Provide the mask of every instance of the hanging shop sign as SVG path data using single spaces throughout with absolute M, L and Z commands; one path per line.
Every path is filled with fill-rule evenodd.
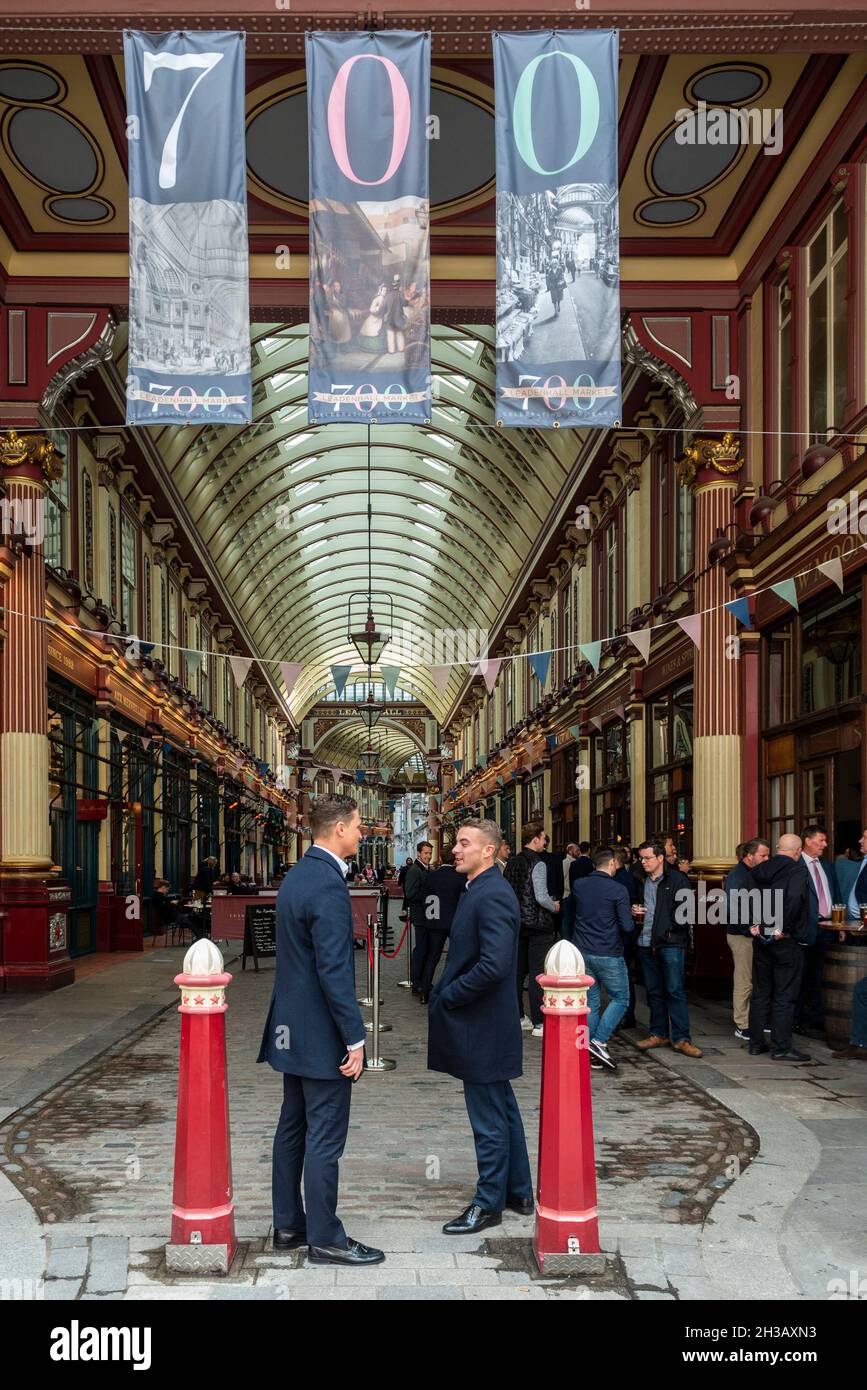
M 244 34 L 236 32 L 176 32 L 161 34 L 125 31 L 124 52 L 128 114 L 130 265 L 127 424 L 243 424 L 251 421 L 251 394 L 244 96 Z
M 497 226 L 496 409 L 498 424 L 527 427 L 609 427 L 621 421 L 618 181 L 617 156 L 618 75 L 618 35 L 613 32 L 494 33 Z
M 427 33 L 397 32 L 334 34 L 315 32 L 306 36 L 310 187 L 310 346 L 308 414 L 312 423 L 341 423 L 374 420 L 380 423 L 429 423 L 431 406 L 428 145 L 430 38 Z

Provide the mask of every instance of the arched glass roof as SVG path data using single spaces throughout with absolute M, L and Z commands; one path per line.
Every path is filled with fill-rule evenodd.
M 208 550 L 262 660 L 302 662 L 304 667 L 287 703 L 299 721 L 331 681 L 331 664 L 352 665 L 351 680 L 366 673 L 348 639 L 348 596 L 367 590 L 367 426 L 352 406 L 328 426 L 308 426 L 306 405 L 308 340 L 305 327 L 253 325 L 254 423 L 234 430 L 214 424 L 198 428 L 154 430 L 154 437 L 186 512 Z M 434 405 L 430 427 L 385 425 L 372 427 L 373 589 L 392 598 L 394 630 L 427 633 L 436 652 L 437 633 L 491 628 L 565 481 L 583 440 L 572 431 L 501 430 L 495 427 L 493 329 L 433 327 Z M 442 721 L 461 684 L 467 666 L 455 667 L 440 694 L 424 659 L 404 665 L 384 649 L 382 665 L 401 664 L 400 683 Z M 379 626 L 391 621 L 387 599 L 373 603 Z

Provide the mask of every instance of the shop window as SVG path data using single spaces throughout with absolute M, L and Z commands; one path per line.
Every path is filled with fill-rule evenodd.
M 794 441 L 792 432 L 793 424 L 793 328 L 791 287 L 787 278 L 773 290 L 776 315 L 776 420 L 778 439 L 776 447 L 778 451 L 776 478 L 788 477 Z
M 795 780 L 793 771 L 771 776 L 767 780 L 767 836 L 772 845 L 776 844 L 780 835 L 793 832 L 795 824 Z
M 845 209 L 841 200 L 807 246 L 807 308 L 808 426 L 811 433 L 824 436 L 839 433 L 842 429 L 848 390 L 848 314 L 847 310 L 848 232 Z
M 136 602 L 137 550 L 137 535 L 136 528 L 131 518 L 122 510 L 121 517 L 121 622 L 129 633 L 136 633 L 138 626 Z
M 767 657 L 766 678 L 766 726 L 770 728 L 786 723 L 793 718 L 793 681 L 794 623 L 791 622 L 769 634 L 766 640 Z
M 543 783 L 543 776 L 537 776 L 526 783 L 523 788 L 523 825 L 532 820 L 543 820 L 544 816 Z
M 83 539 L 84 561 L 84 585 L 88 591 L 93 592 L 95 583 L 94 568 L 94 527 L 93 486 L 90 476 L 85 472 L 83 476 Z
M 49 431 L 48 435 L 55 447 L 64 457 L 63 469 L 60 477 L 48 483 L 45 499 L 45 514 L 43 551 L 45 563 L 54 568 L 67 568 L 69 563 L 69 514 L 70 506 L 68 462 L 66 458 L 66 434 L 59 431 Z
M 152 610 L 152 574 L 150 558 L 146 556 L 143 564 L 144 596 L 144 635 L 145 641 L 150 642 L 152 638 L 153 615 Z
M 860 601 L 857 595 L 850 595 L 824 607 L 812 616 L 802 618 L 800 713 L 806 715 L 835 707 L 860 695 L 861 683 Z
M 690 859 L 692 851 L 692 770 L 693 735 L 693 686 L 689 683 L 654 697 L 648 708 L 647 750 L 648 766 L 647 796 L 648 806 L 648 829 L 657 836 L 673 835 L 681 858 Z
M 107 508 L 109 539 L 108 550 L 109 582 L 109 605 L 113 614 L 118 614 L 118 565 L 117 542 L 117 514 L 114 505 L 109 503 Z
M 168 597 L 167 614 L 168 626 L 166 639 L 167 645 L 167 650 L 164 654 L 164 660 L 169 671 L 176 677 L 179 673 L 179 620 L 180 598 L 179 591 L 176 585 L 170 582 L 168 586 Z

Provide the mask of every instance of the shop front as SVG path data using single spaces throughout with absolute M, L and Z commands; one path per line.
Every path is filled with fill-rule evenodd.
M 48 682 L 49 806 L 52 858 L 70 892 L 68 916 L 68 951 L 72 957 L 95 951 L 97 946 L 97 913 L 99 882 L 99 835 L 106 806 L 100 801 L 98 759 L 99 739 L 94 697 L 53 675 Z
M 864 580 L 858 576 L 848 582 L 845 592 L 825 595 L 762 631 L 761 707 L 762 711 L 762 775 L 760 793 L 760 822 L 772 845 L 781 833 L 798 832 L 813 822 L 825 829 L 832 858 L 857 849 L 864 823 L 865 689 L 862 657 Z
M 690 862 L 693 851 L 693 713 L 694 687 L 691 679 L 655 693 L 647 702 L 645 714 L 647 775 L 646 797 L 648 834 L 662 838 L 670 836 L 675 840 L 679 859 Z
M 631 843 L 631 786 L 629 733 L 625 719 L 618 717 L 604 725 L 601 732 L 593 736 L 591 743 L 591 841 L 593 845 L 614 845 L 620 843 Z
M 555 853 L 565 853 L 565 846 L 571 842 L 577 842 L 582 838 L 579 832 L 579 807 L 578 790 L 576 785 L 578 761 L 578 745 L 574 742 L 567 747 L 556 752 L 552 758 L 551 767 L 552 847 Z

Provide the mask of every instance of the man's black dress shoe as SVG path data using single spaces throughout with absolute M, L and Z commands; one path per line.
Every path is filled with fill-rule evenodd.
M 803 1063 L 811 1060 L 811 1055 L 791 1047 L 784 1050 L 777 1050 L 772 1052 L 772 1059 Z
M 380 1263 L 385 1260 L 385 1253 L 378 1249 L 368 1247 L 357 1241 L 349 1239 L 346 1247 L 327 1246 L 327 1247 L 310 1246 L 308 1256 L 310 1264 L 332 1264 L 344 1266 L 366 1266 Z
M 770 1050 L 767 1044 L 762 1043 L 760 1044 L 750 1043 L 749 1048 L 749 1055 L 753 1056 L 768 1052 Z
M 307 1244 L 307 1236 L 305 1232 L 297 1232 L 289 1228 L 275 1228 L 273 1236 L 273 1249 L 278 1250 L 290 1250 L 298 1248 Z
M 460 1216 L 442 1227 L 443 1233 L 460 1235 L 467 1234 L 473 1234 L 489 1227 L 501 1224 L 502 1218 L 501 1212 L 493 1212 L 485 1210 L 476 1204 L 471 1204 Z
M 523 1216 L 532 1216 L 535 1212 L 535 1203 L 533 1199 L 515 1198 L 508 1199 L 506 1204 L 508 1209 Z

